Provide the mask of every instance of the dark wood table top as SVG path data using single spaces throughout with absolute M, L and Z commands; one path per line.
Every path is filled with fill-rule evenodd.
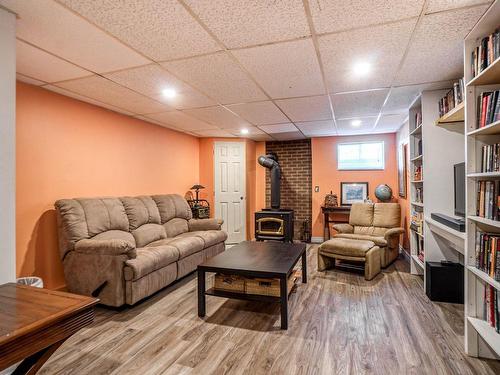
M 263 277 L 276 277 L 289 274 L 306 249 L 306 243 L 257 242 L 255 241 L 245 241 L 234 246 L 202 263 L 198 268 L 209 272 L 228 272 L 236 274 L 245 274 L 254 275 L 258 274 Z
M 94 318 L 94 305 L 98 304 L 98 299 L 90 297 L 9 283 L 0 285 L 0 370 L 26 358 L 22 365 L 24 369 L 19 373 L 24 373 L 27 368 L 33 373 L 43 364 L 62 342 L 83 327 L 91 324 Z
M 349 213 L 351 209 L 351 206 L 335 206 L 331 207 L 321 206 L 321 209 L 323 213 L 328 212 L 337 213 L 335 212 L 342 213 Z

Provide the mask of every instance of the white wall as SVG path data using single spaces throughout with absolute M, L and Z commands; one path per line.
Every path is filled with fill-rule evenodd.
M 0 284 L 15 280 L 16 272 L 15 227 L 15 108 L 16 60 L 15 37 L 15 15 L 0 8 L 0 54 L 1 58 L 0 69 L 0 192 Z

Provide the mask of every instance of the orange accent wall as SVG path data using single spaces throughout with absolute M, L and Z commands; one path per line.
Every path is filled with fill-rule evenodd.
M 247 212 L 246 217 L 246 223 L 247 239 L 252 239 L 254 232 L 254 212 L 259 210 L 265 207 L 265 171 L 257 162 L 257 157 L 265 152 L 265 142 L 256 142 L 252 140 L 236 138 L 201 138 L 199 155 L 200 175 L 199 182 L 207 188 L 200 191 L 200 197 L 209 201 L 211 208 L 211 214 L 213 217 L 215 211 L 214 200 L 214 145 L 216 141 L 241 142 L 245 142 L 246 160 L 246 208 Z
M 331 191 L 337 194 L 340 202 L 340 182 L 369 182 L 369 196 L 372 200 L 376 201 L 374 193 L 375 188 L 380 184 L 387 184 L 392 188 L 394 197 L 398 195 L 398 190 L 396 148 L 396 134 L 381 134 L 379 135 L 347 136 L 330 137 L 312 138 L 311 142 L 312 152 L 312 182 L 313 186 L 312 203 L 312 237 L 323 237 L 324 221 L 323 215 L 320 208 L 323 204 L 325 195 Z M 338 143 L 348 142 L 371 141 L 382 140 L 385 142 L 385 169 L 381 171 L 341 171 L 337 170 L 337 157 L 336 152 Z M 320 190 L 318 193 L 314 191 L 314 186 L 319 186 Z
M 195 137 L 180 133 L 73 99 L 33 86 L 17 82 L 17 145 L 17 191 L 16 203 L 17 272 L 18 276 L 35 275 L 42 277 L 48 288 L 59 288 L 65 284 L 62 268 L 58 253 L 56 222 L 53 205 L 56 199 L 87 196 L 111 196 L 165 193 L 179 193 L 183 195 L 199 179 L 199 140 Z

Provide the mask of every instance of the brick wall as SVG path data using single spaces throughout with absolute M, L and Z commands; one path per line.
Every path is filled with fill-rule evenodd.
M 295 226 L 294 233 L 296 239 L 300 239 L 302 231 L 302 226 L 305 219 L 309 219 L 309 225 L 311 225 L 312 219 L 312 212 L 311 208 L 312 200 L 312 174 L 311 141 L 309 139 L 305 140 L 276 142 L 266 142 L 266 153 L 273 152 L 277 155 L 282 170 L 281 189 L 281 208 L 289 208 L 294 210 L 295 220 Z M 266 170 L 266 206 L 270 208 L 270 175 L 269 170 Z

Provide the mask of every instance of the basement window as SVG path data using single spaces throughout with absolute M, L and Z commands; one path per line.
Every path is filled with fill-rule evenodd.
M 384 151 L 384 143 L 382 140 L 377 142 L 342 143 L 337 145 L 337 156 L 338 170 L 382 170 L 385 168 Z

